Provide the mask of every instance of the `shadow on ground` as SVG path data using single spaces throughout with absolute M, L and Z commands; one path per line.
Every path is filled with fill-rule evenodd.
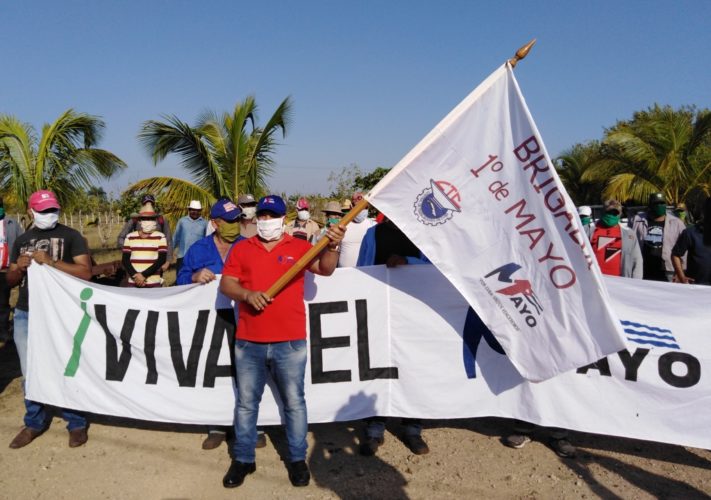
M 314 441 L 309 460 L 309 464 L 314 480 L 318 486 L 332 490 L 340 499 L 383 498 L 390 500 L 404 500 L 408 498 L 405 489 L 408 481 L 399 470 L 383 460 L 377 455 L 366 457 L 359 454 L 360 439 L 363 433 L 362 421 L 312 425 L 311 430 Z M 375 395 L 369 396 L 360 392 L 350 397 L 349 401 L 337 414 L 335 419 L 346 418 L 349 404 L 370 406 L 369 414 L 375 413 Z
M 14 342 L 9 341 L 5 343 L 0 349 L 0 394 L 2 394 L 10 383 L 16 378 L 21 377 L 21 369 L 19 359 Z

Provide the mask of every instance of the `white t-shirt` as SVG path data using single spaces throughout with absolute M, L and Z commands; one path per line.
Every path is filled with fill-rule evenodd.
M 359 223 L 352 222 L 347 225 L 345 237 L 342 241 L 340 254 L 338 263 L 338 267 L 355 267 L 357 262 L 361 244 L 367 230 L 377 223 L 372 219 L 368 218 Z

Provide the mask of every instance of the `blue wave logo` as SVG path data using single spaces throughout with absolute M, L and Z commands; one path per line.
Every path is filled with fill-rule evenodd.
M 673 335 L 671 330 L 643 324 L 624 320 L 621 320 L 627 340 L 638 344 L 675 349 L 681 349 Z

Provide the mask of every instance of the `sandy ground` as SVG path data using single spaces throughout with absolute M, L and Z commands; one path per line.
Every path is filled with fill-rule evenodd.
M 385 499 L 488 498 L 707 498 L 711 493 L 711 451 L 573 432 L 570 439 L 579 447 L 577 459 L 560 459 L 546 444 L 546 432 L 537 433 L 534 441 L 521 450 L 506 449 L 500 442 L 512 422 L 493 418 L 427 422 L 423 435 L 431 447 L 430 455 L 413 456 L 398 438 L 397 421 L 390 425 L 385 444 L 375 457 L 360 457 L 356 451 L 361 430 L 360 422 L 312 425 L 309 437 L 309 462 L 313 480 L 307 488 L 292 488 L 281 456 L 284 452 L 284 436 L 279 427 L 267 428 L 268 446 L 257 451 L 257 469 L 239 489 L 223 489 L 221 480 L 230 463 L 225 444 L 213 451 L 201 450 L 204 428 L 160 425 L 93 415 L 87 445 L 70 450 L 63 420 L 55 418 L 50 429 L 24 449 L 12 450 L 6 447 L 21 427 L 23 411 L 19 366 L 12 343 L 0 349 L 0 471 L 0 497 L 6 499 L 134 499 L 321 498 L 381 498 Z

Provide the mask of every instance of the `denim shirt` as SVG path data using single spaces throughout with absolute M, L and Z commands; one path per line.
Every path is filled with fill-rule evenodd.
M 193 219 L 188 216 L 183 216 L 178 222 L 173 237 L 173 246 L 176 250 L 176 255 L 178 259 L 184 257 L 190 247 L 199 240 L 204 237 L 206 231 L 207 221 L 201 217 L 197 219 Z

